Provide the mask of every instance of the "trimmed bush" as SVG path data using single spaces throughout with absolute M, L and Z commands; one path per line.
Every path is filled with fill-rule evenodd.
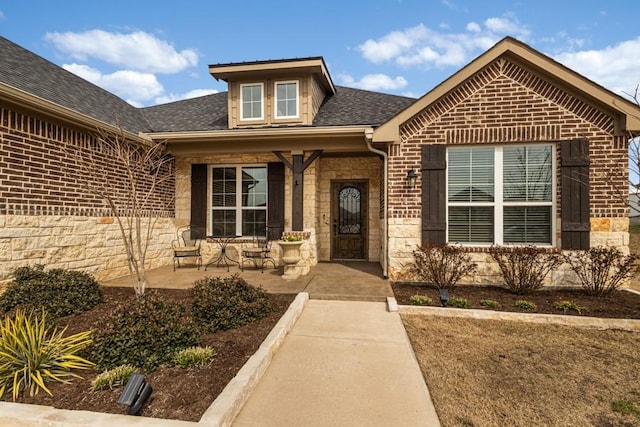
M 639 267 L 636 263 L 639 257 L 636 255 L 624 255 L 617 247 L 593 247 L 585 251 L 573 251 L 564 255 L 564 260 L 567 262 L 578 277 L 582 287 L 587 294 L 595 296 L 602 296 L 607 295 L 617 289 L 625 282 L 638 273 Z
M 459 308 L 466 309 L 470 307 L 470 304 L 468 300 L 464 298 L 451 297 L 448 301 L 448 306 L 455 308 Z
M 200 333 L 193 321 L 184 317 L 185 306 L 180 303 L 163 301 L 157 294 L 148 292 L 145 296 L 137 297 L 120 306 L 112 313 L 107 314 L 98 321 L 93 344 L 89 352 L 90 359 L 96 363 L 100 370 L 111 369 L 117 366 L 127 364 L 151 370 L 162 364 L 171 362 L 174 352 L 196 345 L 200 342 Z
M 34 311 L 25 314 L 22 309 L 17 309 L 14 316 L 5 316 L 4 322 L 0 326 L 0 399 L 6 393 L 11 393 L 14 401 L 22 391 L 28 391 L 30 396 L 37 395 L 40 389 L 51 395 L 50 391 L 46 386 L 45 382 L 68 382 L 70 378 L 81 378 L 78 374 L 71 372 L 72 369 L 86 369 L 94 365 L 77 354 L 91 343 L 91 331 L 83 332 L 68 336 L 64 336 L 65 329 L 61 331 L 48 325 L 46 311 L 38 314 Z
M 495 246 L 490 247 L 489 254 L 496 261 L 501 271 L 504 284 L 512 293 L 520 294 L 524 294 L 540 288 L 544 285 L 544 280 L 548 273 L 561 264 L 562 260 L 559 254 L 548 252 L 534 246 Z
M 14 280 L 8 285 L 6 290 L 0 297 L 0 310 L 6 313 L 18 306 L 28 306 L 39 310 L 43 309 L 48 313 L 55 316 L 63 316 L 79 313 L 93 308 L 103 300 L 102 288 L 92 275 L 84 272 L 57 269 L 45 270 L 43 265 L 37 265 L 17 268 L 14 272 Z
M 415 275 L 422 282 L 433 285 L 439 289 L 453 289 L 459 280 L 466 275 L 471 274 L 477 270 L 477 264 L 471 261 L 470 255 L 464 251 L 462 247 L 445 244 L 436 244 L 426 243 L 413 251 L 414 262 L 409 269 L 409 272 Z
M 237 275 L 223 278 L 208 277 L 195 282 L 192 290 L 193 294 L 193 302 L 192 311 L 194 318 L 199 325 L 205 329 L 212 332 L 239 327 L 260 319 L 272 312 L 272 305 L 266 293 L 261 288 L 252 286 Z

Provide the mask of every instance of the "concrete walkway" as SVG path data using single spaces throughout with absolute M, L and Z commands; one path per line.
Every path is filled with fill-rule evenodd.
M 233 424 L 237 427 L 250 426 L 440 426 L 437 417 L 407 336 L 398 313 L 387 312 L 384 302 L 368 302 L 310 300 L 298 321 L 274 357 L 268 369 Z

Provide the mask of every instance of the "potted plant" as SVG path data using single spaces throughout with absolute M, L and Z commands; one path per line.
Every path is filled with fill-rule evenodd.
M 301 259 L 300 252 L 300 248 L 303 243 L 302 236 L 292 233 L 287 233 L 282 236 L 278 242 L 283 251 L 282 257 L 281 258 L 284 265 L 284 271 L 283 278 L 288 279 L 296 279 L 300 274 L 300 272 L 296 265 Z

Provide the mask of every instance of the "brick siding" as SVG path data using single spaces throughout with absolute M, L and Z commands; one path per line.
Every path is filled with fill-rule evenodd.
M 497 59 L 402 126 L 400 130 L 401 142 L 390 147 L 389 163 L 388 209 L 390 218 L 421 218 L 420 183 L 413 189 L 406 186 L 406 174 L 409 169 L 420 170 L 420 147 L 424 144 L 480 144 L 550 142 L 586 137 L 590 142 L 591 169 L 590 174 L 590 192 L 591 217 L 623 218 L 628 216 L 627 189 L 627 137 L 614 135 L 614 118 L 589 104 L 514 63 L 504 59 Z M 556 181 L 558 192 L 560 175 L 557 167 Z M 559 146 L 556 159 L 559 165 Z
M 37 117 L 16 111 L 5 107 L 0 107 L 0 215 L 63 215 L 86 216 L 112 216 L 111 212 L 99 197 L 84 191 L 81 184 L 84 179 L 80 169 L 74 166 L 73 159 L 63 148 L 64 144 L 71 144 L 88 150 L 94 145 L 96 136 L 75 129 L 50 122 Z M 150 199 L 147 216 L 174 217 L 173 202 L 166 204 L 162 200 L 172 200 L 175 182 L 171 181 L 160 186 Z M 120 187 L 124 196 L 125 169 L 117 165 L 107 157 L 103 155 L 104 177 L 116 188 Z M 145 188 L 149 188 L 150 181 L 141 178 L 140 184 Z

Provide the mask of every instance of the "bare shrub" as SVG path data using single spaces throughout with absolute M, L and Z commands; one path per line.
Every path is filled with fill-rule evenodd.
M 625 255 L 616 247 L 606 247 L 593 247 L 585 251 L 573 251 L 564 255 L 564 260 L 569 264 L 571 268 L 577 275 L 581 285 L 587 294 L 597 296 L 601 296 L 609 294 L 618 288 L 636 274 L 639 268 L 635 261 L 639 260 L 637 255 Z
M 501 246 L 495 245 L 490 248 L 489 253 L 498 265 L 502 275 L 504 285 L 512 292 L 518 294 L 523 294 L 541 288 L 548 273 L 561 264 L 562 259 L 559 255 L 531 245 L 523 246 Z
M 409 269 L 411 273 L 417 276 L 419 280 L 435 286 L 440 289 L 453 289 L 459 280 L 466 275 L 474 273 L 477 268 L 477 264 L 471 261 L 469 254 L 465 252 L 462 247 L 445 244 L 439 244 L 425 243 L 413 251 L 414 262 Z

